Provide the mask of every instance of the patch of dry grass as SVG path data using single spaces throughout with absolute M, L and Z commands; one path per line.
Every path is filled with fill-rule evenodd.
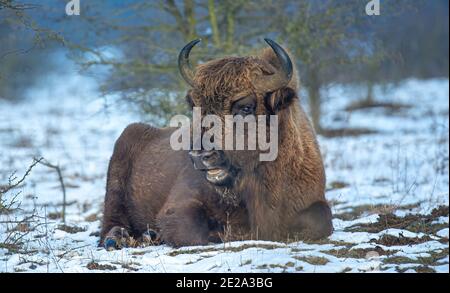
M 300 261 L 306 262 L 312 265 L 326 265 L 329 261 L 327 258 L 319 256 L 294 256 L 293 258 Z

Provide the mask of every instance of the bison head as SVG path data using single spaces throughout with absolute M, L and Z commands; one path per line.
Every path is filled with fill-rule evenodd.
M 190 66 L 189 61 L 190 50 L 201 40 L 195 40 L 187 44 L 180 52 L 178 62 L 180 72 L 183 78 L 191 87 L 186 97 L 188 104 L 192 107 L 200 107 L 202 115 L 214 114 L 224 120 L 224 116 L 239 115 L 245 117 L 252 115 L 260 117 L 264 115 L 278 115 L 278 128 L 283 128 L 290 116 L 288 112 L 293 100 L 297 98 L 296 92 L 297 87 L 295 75 L 291 59 L 284 49 L 272 40 L 264 39 L 270 47 L 265 49 L 257 56 L 237 57 L 227 57 L 210 61 L 197 66 L 194 71 Z M 254 150 L 209 150 L 191 151 L 190 154 L 196 167 L 205 171 L 206 179 L 215 185 L 224 186 L 232 185 L 241 173 L 253 173 L 262 162 L 257 158 L 261 150 L 258 148 Z M 277 136 L 278 142 L 283 138 Z M 270 123 L 268 119 L 262 123 Z M 269 127 L 265 127 L 266 131 L 269 131 Z M 254 119 L 260 124 L 260 120 Z

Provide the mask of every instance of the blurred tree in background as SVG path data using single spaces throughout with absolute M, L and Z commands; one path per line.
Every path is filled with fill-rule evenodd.
M 48 56 L 49 51 L 42 50 L 50 46 L 54 46 L 56 42 L 60 44 L 63 40 L 57 33 L 50 29 L 42 27 L 35 21 L 31 15 L 32 11 L 42 9 L 39 5 L 31 3 L 26 3 L 13 0 L 0 0 L 0 98 L 12 99 L 16 99 L 22 95 L 31 86 L 35 83 L 37 77 L 47 72 L 51 68 L 49 59 L 44 57 Z
M 73 47 L 78 55 L 74 57 L 85 69 L 103 66 L 108 68 L 108 74 L 101 88 L 105 95 L 119 95 L 124 99 L 138 104 L 143 111 L 150 114 L 152 122 L 162 124 L 175 113 L 182 113 L 188 111 L 183 101 L 185 84 L 178 74 L 177 59 L 179 51 L 187 42 L 200 37 L 203 41 L 192 53 L 192 62 L 200 62 L 228 54 L 247 54 L 253 50 L 256 38 L 266 35 L 269 21 L 265 18 L 270 8 L 277 5 L 271 1 L 228 0 L 222 1 L 209 0 L 203 1 L 185 0 L 181 1 L 167 0 L 159 1 L 130 1 L 121 7 L 116 7 L 114 16 L 103 14 L 103 6 L 90 3 L 85 8 L 86 13 L 80 17 L 87 23 L 91 23 L 96 35 L 107 40 L 99 44 L 82 47 L 76 42 Z M 114 38 L 107 38 L 112 34 Z
M 372 49 L 374 45 L 369 33 L 369 22 L 371 18 L 364 14 L 360 1 L 329 1 L 298 1 L 290 7 L 291 15 L 282 10 L 277 16 L 279 25 L 278 30 L 292 51 L 299 61 L 298 67 L 301 75 L 302 84 L 306 89 L 308 94 L 311 118 L 317 132 L 322 132 L 320 117 L 321 94 L 320 90 L 324 85 L 333 80 L 333 76 L 339 73 L 339 67 L 348 64 L 361 62 L 365 59 L 375 61 L 376 50 Z
M 411 77 L 424 78 L 448 76 L 448 0 L 381 1 L 381 16 L 367 16 L 364 9 L 368 1 L 346 0 L 167 0 L 81 1 L 81 16 L 69 16 L 64 14 L 66 1 L 56 0 L 28 0 L 36 9 L 23 10 L 36 22 L 30 27 L 45 27 L 59 32 L 70 50 L 70 56 L 87 72 L 92 72 L 99 76 L 100 89 L 105 97 L 120 97 L 122 101 L 134 103 L 147 114 L 151 122 L 161 125 L 173 114 L 187 111 L 184 102 L 184 93 L 187 87 L 178 74 L 177 57 L 179 51 L 188 41 L 201 37 L 202 43 L 193 50 L 191 61 L 195 64 L 226 55 L 238 55 L 253 54 L 264 45 L 263 37 L 273 38 L 292 52 L 300 72 L 301 83 L 306 90 L 312 119 L 317 131 L 321 132 L 320 115 L 322 97 L 320 89 L 331 83 L 361 83 L 367 86 L 366 100 L 373 101 L 373 84 L 397 81 Z M 46 51 L 32 49 L 25 54 L 8 52 L 23 48 L 36 47 L 33 40 L 38 30 L 22 31 L 30 26 L 19 25 L 21 17 L 6 6 L 24 1 L 0 0 L 0 69 L 0 97 L 18 97 L 14 90 L 29 82 L 46 70 L 53 70 L 46 61 L 50 50 L 67 50 L 57 45 L 48 46 Z

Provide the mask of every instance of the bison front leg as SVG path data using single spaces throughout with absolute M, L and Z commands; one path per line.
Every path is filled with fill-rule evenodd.
M 163 208 L 158 216 L 158 220 L 160 231 L 160 236 L 162 241 L 168 244 L 176 247 L 194 245 L 203 245 L 208 244 L 209 229 L 208 224 L 208 220 L 203 205 L 200 201 L 193 199 L 186 201 L 180 201 L 169 203 Z

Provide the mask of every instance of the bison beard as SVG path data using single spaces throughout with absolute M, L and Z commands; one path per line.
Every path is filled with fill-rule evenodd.
M 325 174 L 321 156 L 314 132 L 306 115 L 298 102 L 298 88 L 296 74 L 289 56 L 281 47 L 271 40 L 266 40 L 271 48 L 264 49 L 259 56 L 231 57 L 210 61 L 197 67 L 195 71 L 191 70 L 188 60 L 190 51 L 199 41 L 194 41 L 185 46 L 178 57 L 181 75 L 193 87 L 188 91 L 187 100 L 190 106 L 201 107 L 204 114 L 231 115 L 243 113 L 254 115 L 278 115 L 278 157 L 272 162 L 259 162 L 258 151 L 220 151 L 192 153 L 172 150 L 170 146 L 170 137 L 175 129 L 171 128 L 158 129 L 144 124 L 131 124 L 123 132 L 117 141 L 109 165 L 100 244 L 109 249 L 118 248 L 147 240 L 157 244 L 164 243 L 174 246 L 202 245 L 214 242 L 249 239 L 284 241 L 291 239 L 318 239 L 330 235 L 332 231 L 331 211 L 324 196 Z M 196 170 L 191 156 L 199 156 L 205 163 L 205 170 Z M 226 180 L 214 181 L 214 177 L 226 176 Z

